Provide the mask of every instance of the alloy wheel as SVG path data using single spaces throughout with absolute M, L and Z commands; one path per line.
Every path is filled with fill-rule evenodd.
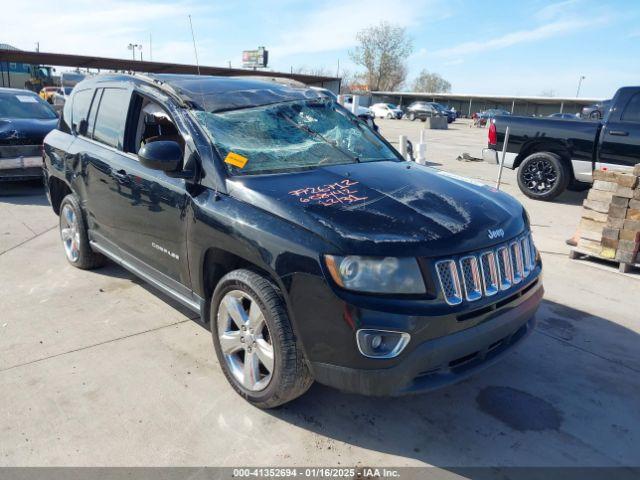
M 551 190 L 558 180 L 558 173 L 552 163 L 547 160 L 536 160 L 528 163 L 525 167 L 522 176 L 526 188 L 532 192 L 538 194 L 542 194 Z
M 65 204 L 61 213 L 60 232 L 67 258 L 72 262 L 76 262 L 78 260 L 80 253 L 80 234 L 78 226 L 78 220 L 75 211 L 69 204 Z
M 274 368 L 274 350 L 270 334 L 264 314 L 256 301 L 248 293 L 238 290 L 232 290 L 224 295 L 219 306 L 217 316 L 218 337 L 222 353 L 229 370 L 238 383 L 250 391 L 260 391 L 267 387 L 271 379 Z

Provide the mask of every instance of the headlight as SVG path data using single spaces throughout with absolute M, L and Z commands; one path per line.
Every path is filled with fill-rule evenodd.
M 333 279 L 337 284 L 345 289 L 371 293 L 421 294 L 426 292 L 424 283 L 416 258 L 377 257 L 349 256 L 341 256 L 325 255 L 325 261 L 328 269 Z

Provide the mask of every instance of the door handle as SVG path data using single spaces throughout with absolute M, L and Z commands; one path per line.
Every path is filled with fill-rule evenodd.
M 629 133 L 626 131 L 615 130 L 611 130 L 610 132 L 609 130 L 609 134 L 613 136 L 628 136 Z
M 127 177 L 127 174 L 125 170 L 123 169 L 121 169 L 114 172 L 113 173 L 114 177 L 118 178 L 119 179 L 123 179 Z

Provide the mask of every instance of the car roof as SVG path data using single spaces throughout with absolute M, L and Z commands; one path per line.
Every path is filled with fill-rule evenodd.
M 158 88 L 170 93 L 192 108 L 213 112 L 260 106 L 275 103 L 290 101 L 323 98 L 316 90 L 308 87 L 282 83 L 282 81 L 265 80 L 252 77 L 237 77 L 205 76 L 182 74 L 161 74 L 139 75 L 119 74 L 121 75 L 97 75 L 78 83 L 80 89 L 86 86 L 97 87 L 102 83 L 127 82 L 151 84 Z

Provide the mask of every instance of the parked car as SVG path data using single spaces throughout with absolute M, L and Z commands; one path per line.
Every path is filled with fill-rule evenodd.
M 586 119 L 590 119 L 597 120 L 602 119 L 610 109 L 612 104 L 612 100 L 605 100 L 605 101 L 588 106 L 583 108 L 581 112 L 581 117 Z
M 448 123 L 451 123 L 449 115 L 440 105 L 434 102 L 417 101 L 410 104 L 408 107 L 405 115 L 408 120 L 415 121 L 417 118 L 424 122 L 428 117 L 440 116 L 447 117 Z
M 436 102 L 432 102 L 432 104 L 438 108 L 447 116 L 448 122 L 448 123 L 452 123 L 457 119 L 457 115 L 456 111 L 448 107 Z
M 488 148 L 483 150 L 483 158 L 491 163 L 497 163 L 498 152 L 502 150 L 506 128 L 509 127 L 510 134 L 504 164 L 506 168 L 518 169 L 517 178 L 520 189 L 527 196 L 541 200 L 552 200 L 566 189 L 581 190 L 589 187 L 594 169 L 606 168 L 610 170 L 631 171 L 640 158 L 640 87 L 625 87 L 618 90 L 611 103 L 611 110 L 605 121 L 581 121 L 518 117 L 496 117 L 489 129 Z
M 46 134 L 56 127 L 58 119 L 51 106 L 33 92 L 27 90 L 6 88 L 0 88 L 0 180 L 22 180 L 42 177 L 42 156 L 41 145 Z
M 349 94 L 345 95 L 341 95 L 342 99 L 343 106 L 349 110 L 349 111 L 353 111 L 353 96 Z M 367 107 L 358 104 L 356 115 L 361 116 L 363 115 L 368 116 L 372 115 L 371 110 Z
M 39 92 L 39 97 L 51 104 L 53 95 L 58 91 L 59 87 L 53 86 L 49 86 L 42 88 Z
M 505 116 L 512 115 L 509 111 L 501 109 L 489 109 L 479 113 L 478 116 L 479 118 L 489 120 L 494 119 L 495 117 L 500 115 Z
M 403 111 L 394 104 L 386 103 L 377 103 L 372 105 L 371 105 L 370 109 L 375 116 L 380 118 L 395 119 L 400 119 L 403 115 Z
M 53 95 L 51 104 L 53 105 L 55 112 L 60 112 L 63 108 L 67 98 L 71 92 L 73 87 L 60 87 Z
M 200 321 L 211 329 L 214 347 L 225 376 L 239 395 L 263 409 L 283 404 L 304 393 L 314 380 L 347 391 L 375 396 L 425 391 L 462 379 L 504 356 L 533 329 L 535 312 L 543 295 L 540 258 L 531 238 L 528 216 L 521 204 L 507 194 L 461 177 L 405 161 L 387 141 L 334 101 L 307 89 L 252 79 L 185 75 L 97 76 L 76 86 L 64 108 L 59 127 L 45 138 L 45 184 L 53 210 L 58 214 L 65 256 L 71 265 L 85 269 L 99 267 L 107 256 L 200 315 Z
M 576 120 L 580 118 L 580 116 L 575 114 L 565 113 L 561 113 L 557 112 L 559 113 L 555 113 L 548 115 L 548 118 L 562 119 L 569 120 Z

